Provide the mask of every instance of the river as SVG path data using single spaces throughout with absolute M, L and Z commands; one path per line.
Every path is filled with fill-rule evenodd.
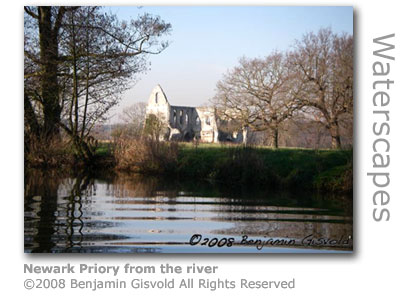
M 107 174 L 66 176 L 53 172 L 43 172 L 38 171 L 25 174 L 24 225 L 25 252 L 40 253 L 59 252 L 107 253 L 304 253 L 351 253 L 353 248 L 352 197 L 330 194 L 315 194 L 308 192 L 297 192 L 248 189 L 241 187 L 230 188 L 221 184 L 216 185 L 206 182 L 181 182 L 176 180 L 166 181 L 150 177 L 133 176 L 122 174 Z

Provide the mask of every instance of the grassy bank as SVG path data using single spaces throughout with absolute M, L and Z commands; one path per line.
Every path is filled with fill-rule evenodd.
M 180 149 L 176 173 L 181 177 L 190 177 L 202 178 L 220 181 L 230 184 L 249 184 L 255 186 L 265 186 L 277 188 L 306 189 L 340 192 L 352 192 L 352 151 L 315 150 L 301 149 L 282 149 L 274 150 L 270 148 L 236 147 L 214 147 L 194 148 L 185 146 Z
M 171 179 L 194 181 L 197 180 L 214 182 L 234 188 L 245 187 L 250 189 L 258 188 L 279 189 L 299 191 L 305 190 L 352 193 L 352 150 L 321 150 L 299 149 L 274 149 L 267 147 L 247 147 L 235 145 L 176 143 L 170 143 L 146 141 L 126 140 L 125 142 L 109 143 L 101 143 L 96 151 L 95 160 L 92 165 L 82 165 L 80 160 L 73 163 L 59 163 L 58 168 L 70 168 L 100 171 L 117 170 Z
M 264 147 L 248 147 L 227 145 L 203 144 L 196 145 L 190 144 L 180 144 L 176 145 L 163 143 L 159 146 L 150 144 L 142 150 L 138 147 L 130 157 L 124 159 L 129 150 L 120 153 L 118 168 L 132 172 L 137 172 L 189 180 L 208 180 L 231 185 L 281 189 L 314 190 L 337 192 L 352 192 L 352 151 L 341 150 L 275 149 Z M 135 158 L 136 153 L 143 153 L 141 156 Z

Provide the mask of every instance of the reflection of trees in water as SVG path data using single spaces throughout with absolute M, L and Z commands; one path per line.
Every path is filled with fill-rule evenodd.
M 196 182 L 195 184 L 188 182 L 164 182 L 155 178 L 128 176 L 119 176 L 113 181 L 111 196 L 126 198 L 127 197 L 134 198 L 163 196 L 168 198 L 167 204 L 180 202 L 187 203 L 179 197 L 186 193 L 191 202 L 193 212 L 197 211 L 196 206 L 204 203 L 202 198 L 210 197 L 209 208 L 217 217 L 211 221 L 224 221 L 234 223 L 234 227 L 229 229 L 213 231 L 212 233 L 229 235 L 241 235 L 245 234 L 262 237 L 292 238 L 301 239 L 311 234 L 316 238 L 327 238 L 336 239 L 341 237 L 348 238 L 352 233 L 352 198 L 348 196 L 331 194 L 296 193 L 279 191 L 263 190 L 235 190 L 234 193 L 224 186 Z M 201 195 L 196 202 L 195 194 Z M 168 211 L 177 210 L 168 207 Z
M 25 174 L 25 234 L 26 240 L 25 245 L 26 249 L 32 248 L 32 252 L 52 252 L 61 240 L 62 236 L 65 238 L 66 248 L 68 249 L 74 246 L 82 247 L 84 222 L 83 219 L 83 198 L 87 199 L 92 193 L 94 186 L 92 181 L 85 175 L 80 175 L 76 178 L 72 179 L 65 179 L 61 178 L 58 172 L 33 170 Z M 61 207 L 61 193 L 64 197 L 64 208 Z M 63 218 L 62 211 L 65 214 Z
M 130 197 L 139 198 L 161 196 L 165 196 L 171 198 L 177 197 L 178 193 L 178 188 L 173 185 L 171 189 L 169 184 L 167 184 L 160 180 L 155 177 L 144 176 L 130 175 L 123 175 L 123 174 L 115 177 L 112 183 L 108 185 L 109 191 L 110 191 L 109 195 L 119 198 L 125 198 Z
M 67 239 L 66 242 L 66 249 L 70 249 L 74 246 L 82 248 L 82 244 L 84 236 L 82 231 L 84 226 L 83 215 L 83 205 L 82 200 L 88 199 L 88 196 L 92 196 L 94 188 L 93 180 L 91 181 L 89 177 L 85 175 L 81 175 L 76 178 L 67 180 L 64 183 L 65 187 L 69 194 L 66 198 L 66 221 L 65 230 Z
M 347 236 L 352 235 L 352 199 L 348 197 L 310 194 L 296 194 L 267 190 L 230 191 L 226 186 L 196 182 L 164 181 L 156 178 L 121 174 L 107 178 L 80 174 L 74 178 L 60 178 L 58 173 L 49 172 L 27 173 L 25 183 L 25 250 L 36 252 L 48 252 L 64 250 L 72 252 L 87 252 L 92 247 L 99 247 L 102 252 L 114 244 L 127 247 L 129 236 L 112 228 L 122 221 L 119 216 L 122 212 L 138 211 L 139 207 L 134 206 L 128 211 L 126 205 L 135 203 L 140 204 L 142 213 L 160 211 L 161 215 L 153 214 L 151 218 L 162 220 L 163 212 L 187 212 L 192 219 L 199 215 L 196 221 L 206 221 L 229 223 L 225 229 L 213 230 L 212 234 L 239 236 L 244 234 L 257 237 L 294 238 L 299 239 L 313 233 L 315 237 L 337 238 L 341 235 Z M 178 213 L 166 220 L 180 220 Z M 106 244 L 113 240 L 117 241 L 107 246 Z
M 57 206 L 57 193 L 60 180 L 54 172 L 31 171 L 30 173 L 25 173 L 25 193 L 24 197 L 25 211 L 25 234 L 31 236 L 33 240 L 26 238 L 25 243 L 25 247 L 28 248 L 32 247 L 34 252 L 50 252 L 55 245 L 55 241 L 53 237 L 55 230 L 55 226 Z M 29 234 L 26 232 L 32 232 Z
M 282 194 L 278 193 L 268 199 L 252 201 L 258 205 L 249 205 L 245 203 L 227 206 L 218 212 L 219 219 L 228 221 L 234 223 L 233 227 L 222 230 L 215 230 L 211 233 L 235 236 L 239 236 L 246 235 L 261 238 L 295 239 L 298 245 L 304 237 L 311 235 L 315 238 L 338 239 L 343 238 L 343 240 L 348 239 L 353 233 L 352 216 L 352 197 L 337 195 L 308 194 L 300 195 L 287 193 Z M 348 246 L 352 247 L 352 241 Z

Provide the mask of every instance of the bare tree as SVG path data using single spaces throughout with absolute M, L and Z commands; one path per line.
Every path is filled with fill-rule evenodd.
M 295 49 L 290 55 L 290 62 L 296 78 L 302 88 L 298 94 L 299 99 L 304 106 L 304 112 L 311 115 L 318 113 L 318 120 L 329 130 L 332 140 L 332 148 L 337 149 L 341 147 L 340 128 L 340 123 L 341 119 L 346 119 L 345 114 L 353 115 L 353 40 L 352 36 L 346 34 L 338 35 L 334 33 L 329 29 L 321 29 L 317 34 L 309 33 L 304 36 L 301 41 L 296 42 Z
M 265 58 L 261 59 L 250 59 L 244 58 L 240 59 L 238 66 L 224 75 L 223 79 L 217 83 L 217 88 L 216 95 L 213 100 L 219 114 L 226 119 L 233 120 L 240 122 L 243 127 L 249 127 L 256 131 L 270 131 L 272 135 L 273 145 L 276 149 L 278 146 L 278 132 L 281 123 L 292 116 L 294 112 L 298 109 L 295 93 L 290 91 L 292 76 L 284 55 L 277 52 L 275 52 Z
M 47 16 L 54 25 L 53 30 L 58 32 L 58 37 L 53 37 L 52 42 L 58 47 L 51 49 L 53 56 L 51 60 L 37 58 L 43 51 L 41 47 L 43 36 L 41 29 L 42 16 L 33 13 L 34 8 L 25 8 L 27 17 L 38 21 L 35 27 L 40 28 L 38 33 L 34 30 L 26 30 L 25 56 L 28 64 L 38 65 L 34 70 L 38 69 L 40 77 L 47 73 L 48 81 L 52 82 L 52 91 L 53 101 L 58 103 L 57 108 L 51 113 L 56 120 L 53 126 L 62 127 L 66 134 L 70 137 L 78 155 L 85 160 L 91 160 L 93 155 L 93 145 L 90 133 L 95 124 L 103 120 L 109 110 L 118 103 L 121 93 L 132 86 L 136 79 L 135 75 L 148 70 L 147 55 L 160 53 L 168 46 L 167 42 L 161 42 L 160 37 L 170 31 L 171 25 L 164 22 L 158 17 L 144 14 L 129 22 L 120 22 L 116 16 L 103 11 L 101 7 L 51 7 L 46 9 Z M 46 125 L 47 107 L 44 103 L 43 95 L 50 88 L 45 84 L 39 84 L 37 88 L 26 96 L 28 103 L 33 103 L 36 99 L 33 95 L 40 94 L 38 110 L 30 109 L 39 118 L 43 117 Z M 52 62 L 52 72 L 47 72 L 42 68 Z M 36 72 L 28 73 L 28 67 L 26 77 L 36 77 Z M 43 8 L 39 7 L 37 11 L 41 12 Z
M 52 138 L 58 135 L 61 109 L 59 98 L 58 69 L 59 38 L 63 19 L 66 11 L 64 7 L 55 8 L 55 7 L 40 6 L 36 8 L 30 7 L 24 7 L 25 13 L 24 51 L 25 55 L 24 63 L 24 77 L 25 81 L 24 100 L 25 114 L 26 125 L 30 126 L 31 132 L 39 137 Z M 40 119 L 37 119 L 35 113 L 38 106 L 41 106 L 41 112 Z
M 142 135 L 143 129 L 145 124 L 146 112 L 146 103 L 142 102 L 138 102 L 130 106 L 124 108 L 120 117 L 125 123 L 125 127 L 127 135 L 133 137 L 137 137 Z

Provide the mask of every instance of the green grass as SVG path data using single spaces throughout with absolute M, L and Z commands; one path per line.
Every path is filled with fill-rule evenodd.
M 99 146 L 96 148 L 95 154 L 100 157 L 107 157 L 112 155 L 113 153 L 113 143 L 107 142 L 101 142 L 97 145 Z
M 196 147 L 188 145 L 181 145 L 179 152 L 177 174 L 184 178 L 198 178 L 216 180 L 230 184 L 247 184 L 272 187 L 314 189 L 351 192 L 348 182 L 348 174 L 352 174 L 352 150 L 338 150 L 283 149 L 274 149 L 266 147 L 252 147 L 213 145 L 206 145 Z
M 161 164 L 156 169 L 168 170 L 157 175 L 189 180 L 209 180 L 233 186 L 241 186 L 245 185 L 250 187 L 275 188 L 305 190 L 321 190 L 335 192 L 352 192 L 352 150 L 319 150 L 292 148 L 275 149 L 268 147 L 244 147 L 240 145 L 222 144 L 205 144 L 179 143 L 177 159 L 168 165 L 162 160 L 155 164 Z M 101 157 L 112 155 L 112 144 L 101 144 L 96 153 Z

